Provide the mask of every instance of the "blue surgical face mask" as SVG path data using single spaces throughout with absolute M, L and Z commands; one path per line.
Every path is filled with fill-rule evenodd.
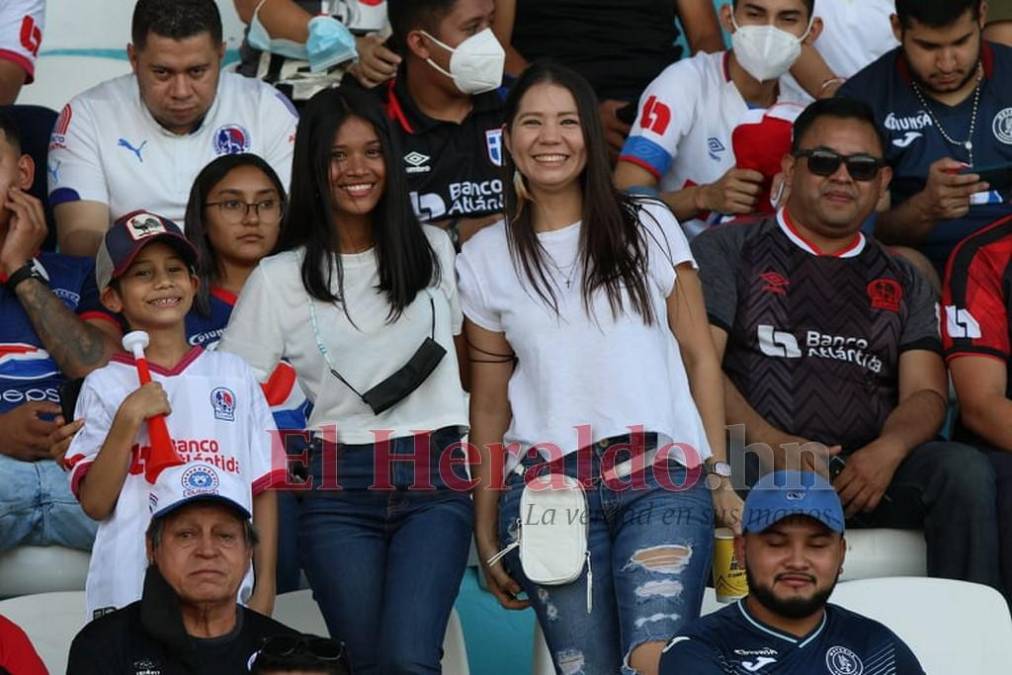
M 305 44 L 286 39 L 272 39 L 259 18 L 259 10 L 265 2 L 261 2 L 257 7 L 250 22 L 247 37 L 247 43 L 256 49 L 298 60 L 309 61 L 309 55 Z

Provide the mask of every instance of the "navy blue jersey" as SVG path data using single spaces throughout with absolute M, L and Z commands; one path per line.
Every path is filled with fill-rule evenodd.
M 28 316 L 17 297 L 5 288 L 0 287 L 0 413 L 4 413 L 25 402 L 36 401 L 59 402 L 59 387 L 65 378 L 37 335 Z M 36 256 L 48 273 L 50 290 L 69 308 L 83 319 L 101 318 L 116 322 L 100 303 L 95 277 L 93 260 L 43 252 Z
M 848 80 L 839 90 L 837 95 L 862 100 L 872 107 L 877 121 L 887 134 L 886 160 L 895 172 L 890 188 L 894 207 L 923 190 L 931 163 L 946 156 L 969 164 L 969 151 L 962 145 L 969 137 L 974 104 L 973 93 L 957 106 L 948 106 L 922 94 L 930 112 L 915 93 L 910 69 L 900 47 L 887 53 Z M 1012 48 L 985 42 L 980 52 L 984 73 L 972 141 L 974 166 L 987 167 L 1012 163 L 1012 87 L 1007 86 L 1012 79 Z M 950 252 L 960 240 L 1012 211 L 1012 194 L 993 191 L 977 197 L 967 217 L 938 222 L 920 248 L 941 271 Z M 949 143 L 937 127 L 938 123 L 958 143 Z
M 201 346 L 207 349 L 213 348 L 219 341 L 228 322 L 237 299 L 235 294 L 220 288 L 212 288 L 209 295 L 210 309 L 209 316 L 205 316 L 197 311 L 195 307 L 188 313 L 185 320 L 187 340 L 191 346 Z
M 286 362 L 281 362 L 263 386 L 276 426 L 281 430 L 305 430 L 312 407 L 296 381 L 294 369 Z M 220 288 L 212 288 L 210 292 L 210 316 L 204 316 L 194 308 L 188 314 L 185 321 L 187 340 L 192 345 L 214 350 L 229 320 L 237 299 L 235 294 Z
M 716 612 L 700 618 L 688 625 L 668 643 L 660 663 L 660 675 L 923 675 L 924 671 L 910 649 L 889 629 L 877 622 L 832 604 L 828 604 L 822 621 L 808 636 L 796 637 L 782 632 L 758 620 L 748 612 L 743 599 Z

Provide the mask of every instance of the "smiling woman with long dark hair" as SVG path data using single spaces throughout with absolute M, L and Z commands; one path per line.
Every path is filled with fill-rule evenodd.
M 419 224 L 411 207 L 399 152 L 381 108 L 368 94 L 340 88 L 319 93 L 307 104 L 296 135 L 290 205 L 281 231 L 280 254 L 264 259 L 246 284 L 220 346 L 240 354 L 262 373 L 283 356 L 293 364 L 314 408 L 308 424 L 314 433 L 309 474 L 316 489 L 304 497 L 299 536 L 306 572 L 331 634 L 347 643 L 355 673 L 439 672 L 441 641 L 466 563 L 473 514 L 468 493 L 451 489 L 438 469 L 443 452 L 463 454 L 458 445 L 467 421 L 454 341 L 462 326 L 453 270 L 453 247 L 444 230 Z M 393 455 L 409 455 L 412 461 L 387 461 Z
M 524 71 L 506 102 L 506 221 L 482 230 L 464 245 L 457 264 L 466 335 L 471 351 L 471 440 L 481 455 L 475 494 L 476 542 L 490 589 L 508 609 L 533 604 L 559 672 L 613 673 L 624 672 L 656 673 L 662 644 L 699 611 L 712 548 L 714 512 L 729 525 L 741 503 L 723 476 L 711 494 L 700 479 L 700 465 L 726 475 L 722 381 L 691 253 L 674 215 L 660 202 L 634 200 L 616 192 L 611 184 L 606 145 L 592 89 L 581 76 L 560 65 L 536 64 Z M 529 579 L 523 553 L 503 547 L 524 537 L 531 506 L 520 512 L 526 482 L 542 472 L 567 475 L 584 483 L 588 520 L 571 526 L 586 529 L 587 562 L 573 582 L 554 584 Z M 503 443 L 507 448 L 505 491 L 499 483 Z M 529 538 L 524 545 L 525 554 L 538 556 Z

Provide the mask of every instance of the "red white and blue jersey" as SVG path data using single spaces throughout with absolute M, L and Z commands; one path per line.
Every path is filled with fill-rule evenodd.
M 298 383 L 294 369 L 287 361 L 280 361 L 262 386 L 278 429 L 285 430 L 305 430 L 312 407 Z M 187 338 L 190 344 L 208 349 L 215 349 L 230 318 L 237 299 L 236 295 L 226 290 L 215 287 L 210 290 L 210 310 L 208 315 L 203 315 L 194 308 L 188 314 L 185 321 Z
M 10 61 L 25 71 L 25 84 L 30 83 L 34 80 L 35 64 L 42 41 L 45 23 L 45 0 L 3 0 L 0 4 L 0 60 Z
M 37 401 L 59 402 L 59 387 L 65 379 L 58 366 L 45 349 L 17 297 L 0 285 L 0 413 L 4 413 L 26 402 Z M 116 323 L 115 319 L 100 304 L 95 279 L 94 260 L 43 252 L 36 256 L 49 275 L 49 286 L 53 293 L 83 320 L 100 318 Z
M 839 89 L 838 94 L 864 101 L 871 107 L 888 140 L 885 157 L 895 173 L 890 187 L 893 208 L 924 189 L 930 165 L 944 156 L 969 163 L 969 153 L 962 143 L 969 138 L 975 98 L 973 93 L 957 106 L 948 106 L 922 94 L 930 112 L 914 91 L 912 73 L 900 47 L 889 52 L 851 78 Z M 1007 85 L 1012 78 L 1012 48 L 985 42 L 980 51 L 984 74 L 972 140 L 973 162 L 978 167 L 1012 164 L 1012 89 Z M 979 229 L 1012 212 L 1012 194 L 993 190 L 974 196 L 969 214 L 963 218 L 938 222 L 919 249 L 941 270 L 956 243 Z M 939 123 L 950 138 L 959 143 L 947 142 L 938 127 Z
M 664 675 L 923 675 L 924 671 L 910 648 L 888 628 L 878 622 L 832 604 L 827 604 L 822 621 L 806 636 L 797 637 L 782 632 L 751 615 L 744 600 L 739 601 L 691 623 L 670 641 L 662 655 L 659 672 Z
M 253 497 L 274 485 L 282 484 L 287 477 L 286 462 L 271 414 L 260 386 L 248 365 L 239 356 L 195 347 L 170 371 L 149 363 L 153 380 L 160 383 L 167 393 L 172 411 L 165 419 L 175 449 L 185 462 L 207 462 L 221 471 L 237 475 L 249 486 Z M 135 439 L 130 456 L 130 467 L 111 515 L 99 525 L 86 584 L 86 602 L 89 620 L 99 610 L 124 607 L 140 598 L 146 566 L 145 533 L 150 520 L 149 502 L 150 486 L 143 475 L 151 447 L 146 424 L 142 426 Z M 134 358 L 122 353 L 114 356 L 110 363 L 86 376 L 74 415 L 87 421 L 72 441 L 65 461 L 70 470 L 70 485 L 75 495 L 100 452 L 123 400 L 140 386 Z M 243 600 L 252 588 L 249 578 L 240 593 Z
M 711 53 L 700 53 L 691 58 L 678 61 L 667 68 L 647 87 L 640 100 L 638 116 L 620 155 L 620 159 L 642 167 L 656 178 L 661 192 L 679 191 L 687 187 L 714 183 L 736 165 L 732 144 L 732 133 L 750 108 L 732 80 L 729 69 L 730 52 Z M 690 239 L 719 220 L 721 214 L 705 214 L 681 224 Z

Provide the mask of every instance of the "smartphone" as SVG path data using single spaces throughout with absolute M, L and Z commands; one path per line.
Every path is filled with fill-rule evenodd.
M 59 392 L 61 411 L 66 424 L 68 424 L 74 420 L 74 414 L 77 400 L 79 396 L 84 382 L 84 377 L 71 380 L 67 380 L 62 383 L 59 388 Z
M 1012 188 L 1012 162 L 1007 164 L 983 166 L 977 167 L 969 167 L 960 172 L 966 174 L 976 174 L 980 177 L 980 181 L 988 183 L 991 190 L 1003 191 Z
M 829 460 L 829 473 L 831 482 L 837 478 L 846 466 L 846 460 L 842 457 L 838 455 L 833 455 Z

